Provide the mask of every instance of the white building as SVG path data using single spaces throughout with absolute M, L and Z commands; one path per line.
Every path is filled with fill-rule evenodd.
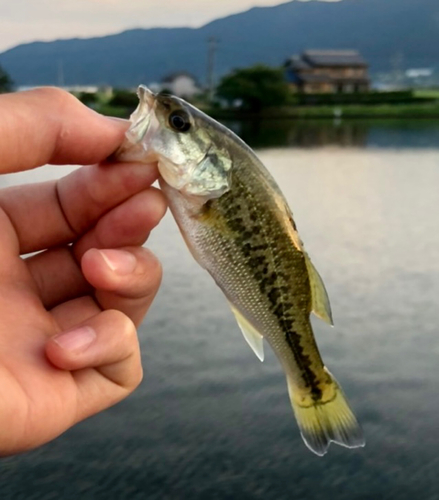
M 190 98 L 199 93 L 201 90 L 197 83 L 195 78 L 191 74 L 184 72 L 180 72 L 169 75 L 162 80 L 161 86 L 162 90 L 167 90 L 173 94 L 183 98 Z

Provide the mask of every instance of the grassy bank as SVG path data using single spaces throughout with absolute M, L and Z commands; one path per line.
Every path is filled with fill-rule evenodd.
M 270 108 L 265 108 L 259 112 L 253 112 L 240 108 L 234 108 L 210 107 L 205 101 L 193 102 L 210 115 L 221 120 L 266 118 L 273 119 L 285 118 L 290 119 L 332 119 L 336 118 L 351 119 L 398 119 L 439 118 L 439 89 L 426 89 L 389 92 L 374 92 L 358 94 L 306 94 L 294 96 L 287 105 Z M 127 118 L 137 105 L 138 99 L 135 93 L 124 89 L 116 89 L 110 97 L 103 94 L 89 94 L 85 93 L 78 95 L 81 100 L 103 114 L 118 117 Z
M 220 119 L 251 119 L 257 116 L 263 118 L 320 119 L 332 119 L 336 118 L 351 119 L 406 119 L 439 118 L 439 102 L 435 103 L 417 104 L 381 105 L 368 106 L 360 105 L 328 106 L 295 106 L 272 109 L 267 109 L 258 114 L 251 113 L 241 110 L 211 109 L 206 109 L 205 112 L 214 117 Z
M 107 104 L 100 104 L 93 106 L 93 109 L 101 114 L 108 116 L 116 117 L 121 118 L 129 118 L 130 114 L 134 111 L 134 108 L 131 109 L 126 107 L 120 106 L 115 106 Z
M 268 109 L 264 110 L 259 113 L 252 113 L 244 110 L 234 109 L 204 108 L 204 112 L 217 119 L 251 119 L 258 118 L 271 119 L 275 118 L 298 119 L 332 119 L 336 118 L 349 119 L 410 119 L 435 118 L 439 119 L 439 102 L 435 103 L 417 104 L 383 105 L 370 106 L 358 105 L 332 106 L 294 106 Z M 100 104 L 95 106 L 96 111 L 109 116 L 114 116 L 127 119 L 134 108 L 115 106 L 105 104 Z

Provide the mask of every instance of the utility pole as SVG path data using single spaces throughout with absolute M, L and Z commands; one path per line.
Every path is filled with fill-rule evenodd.
M 208 37 L 208 50 L 207 73 L 207 81 L 208 99 L 211 103 L 213 101 L 215 89 L 214 75 L 215 55 L 217 48 L 218 40 L 215 36 Z

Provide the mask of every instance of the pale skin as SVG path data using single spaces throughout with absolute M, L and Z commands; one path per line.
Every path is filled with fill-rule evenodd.
M 158 176 L 156 165 L 103 162 L 122 142 L 128 124 L 100 116 L 63 91 L 52 89 L 39 90 L 0 96 L 0 174 L 32 169 L 47 163 L 87 165 L 59 180 L 4 189 L 0 193 L 0 455 L 8 455 L 31 449 L 53 439 L 78 422 L 111 406 L 128 396 L 142 380 L 142 369 L 136 327 L 140 324 L 158 289 L 161 279 L 161 267 L 155 255 L 141 246 L 167 210 L 162 193 L 151 186 Z M 23 258 L 23 254 L 44 251 L 29 258 Z

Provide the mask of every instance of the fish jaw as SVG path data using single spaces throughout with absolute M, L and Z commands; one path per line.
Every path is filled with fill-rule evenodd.
M 130 119 L 131 124 L 125 135 L 125 139 L 116 153 L 117 158 L 121 161 L 136 161 L 148 163 L 158 160 L 157 154 L 152 147 L 153 142 L 152 139 L 156 133 L 160 125 L 155 112 L 157 104 L 156 95 L 145 86 L 140 84 L 137 92 L 139 99 L 139 104 L 135 111 L 131 114 Z
M 151 119 L 155 109 L 156 103 L 155 94 L 146 87 L 142 85 L 138 89 L 139 105 L 130 117 L 131 125 L 126 135 L 129 140 L 134 144 L 136 144 L 142 141 L 146 142 L 146 136 L 151 124 Z
M 190 174 L 193 169 L 193 167 L 189 169 L 187 163 L 179 164 L 175 163 L 171 161 L 167 158 L 160 155 L 158 158 L 158 166 L 160 174 L 162 178 L 168 185 L 177 190 L 181 192 L 184 192 L 190 178 Z

